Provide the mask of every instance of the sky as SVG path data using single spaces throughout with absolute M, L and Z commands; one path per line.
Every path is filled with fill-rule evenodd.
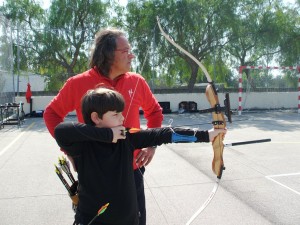
M 49 8 L 51 0 L 40 0 L 38 1 L 42 3 L 41 4 L 42 8 L 46 9 Z M 127 4 L 127 0 L 119 0 L 119 3 L 123 6 L 125 6 Z M 5 0 L 0 0 L 0 5 L 2 5 Z
M 43 2 L 43 6 L 42 6 L 44 9 L 49 8 L 50 2 L 52 0 L 40 0 L 40 2 Z M 283 0 L 284 3 L 287 4 L 295 3 L 296 0 Z M 119 2 L 122 6 L 126 6 L 127 2 L 127 0 L 119 0 Z M 1 5 L 3 1 L 6 1 L 4 0 L 0 0 Z
M 42 8 L 49 7 L 50 1 L 51 0 L 41 0 L 39 1 L 44 2 L 44 7 Z M 126 6 L 128 0 L 119 0 L 119 2 L 122 6 Z M 296 0 L 283 0 L 284 3 L 287 4 L 295 3 Z M 0 2 L 2 1 L 4 0 L 0 0 Z
M 43 2 L 43 6 L 42 6 L 44 9 L 49 8 L 50 2 L 50 0 L 40 0 L 40 2 Z M 120 5 L 125 6 L 127 4 L 127 0 L 119 0 Z M 2 1 L 4 0 L 0 0 L 0 2 Z
M 51 0 L 39 0 L 41 3 L 42 8 L 46 9 L 49 8 L 49 7 Z M 284 0 L 282 1 L 286 4 L 290 4 L 295 3 L 296 0 Z M 127 0 L 119 0 L 119 3 L 123 6 L 125 6 L 127 4 Z M 0 5 L 2 5 L 5 0 L 0 0 Z

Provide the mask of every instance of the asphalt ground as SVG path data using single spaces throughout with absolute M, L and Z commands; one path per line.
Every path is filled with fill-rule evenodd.
M 192 224 L 219 225 L 232 225 L 249 224 L 253 225 L 282 224 L 296 225 L 300 223 L 300 115 L 292 111 L 274 112 L 246 113 L 240 116 L 233 115 L 233 124 L 227 124 L 228 132 L 224 140 L 224 144 L 243 141 L 271 138 L 271 142 L 230 147 L 225 147 L 224 156 L 225 170 L 216 193 L 207 206 Z M 0 225 L 72 225 L 74 214 L 71 208 L 71 201 L 64 187 L 58 178 L 54 170 L 54 165 L 62 155 L 54 140 L 47 131 L 42 118 L 27 118 L 20 128 L 14 125 L 6 126 L 0 130 Z M 210 196 L 216 183 L 216 177 L 211 169 L 213 154 L 211 143 L 193 143 L 183 144 L 161 145 L 156 151 L 154 159 L 147 168 L 144 175 L 147 207 L 147 225 L 185 225 L 192 216 L 207 200 Z M 168 126 L 172 121 L 172 126 L 179 126 L 202 129 L 209 129 L 211 118 L 209 114 L 204 115 L 195 113 L 188 114 L 165 114 L 164 126 Z M 145 124 L 145 119 L 141 116 L 142 123 Z M 68 117 L 67 120 L 74 120 L 74 117 Z

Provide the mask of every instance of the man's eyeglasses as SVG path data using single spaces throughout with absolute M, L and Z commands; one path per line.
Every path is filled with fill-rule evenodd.
M 128 55 L 133 54 L 131 50 L 132 49 L 117 49 L 114 51 L 118 51 L 122 53 L 123 54 L 127 53 L 126 54 Z

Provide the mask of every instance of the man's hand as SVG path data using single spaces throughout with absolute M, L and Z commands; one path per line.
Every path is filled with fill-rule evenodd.
M 153 158 L 155 153 L 156 147 L 147 147 L 149 148 L 145 148 L 140 151 L 136 158 L 136 163 L 138 167 L 146 166 L 151 162 Z

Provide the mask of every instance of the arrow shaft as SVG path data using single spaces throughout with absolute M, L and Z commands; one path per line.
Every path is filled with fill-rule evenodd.
M 62 175 L 63 174 L 57 173 L 58 176 L 65 187 L 70 195 L 72 194 L 70 190 L 70 186 L 69 185 Z
M 272 140 L 270 139 L 261 139 L 257 140 L 247 141 L 241 142 L 237 142 L 226 144 L 223 146 L 226 147 L 241 145 L 253 144 L 260 143 L 269 142 Z

